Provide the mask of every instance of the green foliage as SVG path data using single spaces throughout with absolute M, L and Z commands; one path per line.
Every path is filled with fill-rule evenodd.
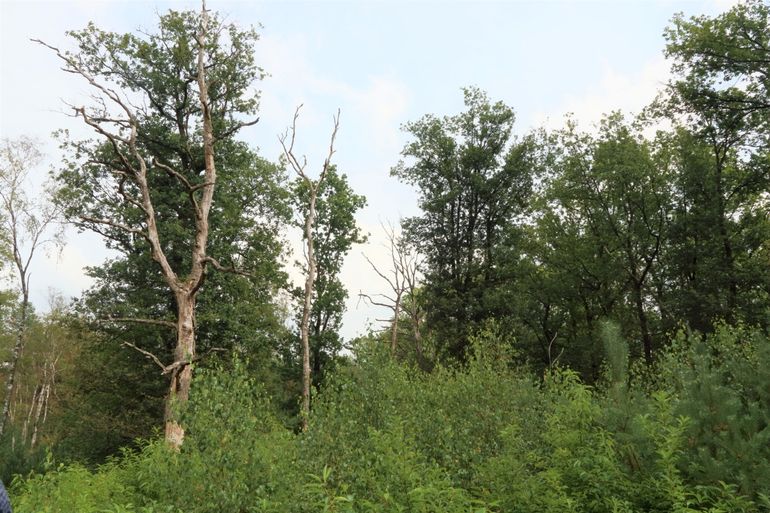
M 667 43 L 666 54 L 674 59 L 676 77 L 673 84 L 683 108 L 701 117 L 698 121 L 703 127 L 716 120 L 722 129 L 730 124 L 734 128 L 763 131 L 770 121 L 770 108 L 768 83 L 765 65 L 770 55 L 770 6 L 762 0 L 750 0 L 736 5 L 729 10 L 715 17 L 699 16 L 686 19 L 681 14 L 675 17 L 671 26 L 665 32 Z
M 53 466 L 50 462 L 46 473 L 32 475 L 26 479 L 15 479 L 12 490 L 14 511 L 18 513 L 102 513 L 106 511 L 133 511 L 131 505 L 136 498 L 133 490 L 126 485 L 123 466 L 117 462 L 109 462 L 92 472 L 79 464 Z
M 199 513 L 225 511 L 262 511 L 271 499 L 292 484 L 284 481 L 285 471 L 295 460 L 291 434 L 283 429 L 274 417 L 272 409 L 260 386 L 249 376 L 245 364 L 235 360 L 227 370 L 223 369 L 201 371 L 194 385 L 190 403 L 183 419 L 186 429 L 186 441 L 178 454 L 159 442 L 150 444 L 129 463 L 136 488 L 144 496 L 163 504 L 170 504 L 182 511 Z
M 130 356 L 120 344 L 128 341 L 156 355 L 162 362 L 171 363 L 177 335 L 168 325 L 125 321 L 132 318 L 173 323 L 177 315 L 177 303 L 144 236 L 136 236 L 147 225 L 137 175 L 126 169 L 128 152 L 122 138 L 113 145 L 101 140 L 75 141 L 64 131 L 59 135 L 66 158 L 54 176 L 61 187 L 58 200 L 72 223 L 102 235 L 117 257 L 87 271 L 96 282 L 80 301 L 80 313 L 93 332 L 83 350 L 82 373 L 75 378 L 79 400 L 71 404 L 81 421 L 68 426 L 80 441 L 82 432 L 94 431 L 97 441 L 91 445 L 70 443 L 66 451 L 75 458 L 98 461 L 136 437 L 148 437 L 162 422 L 162 404 L 169 379 L 139 353 Z M 208 220 L 206 253 L 227 268 L 236 267 L 246 274 L 216 272 L 209 263 L 204 284 L 196 296 L 196 347 L 201 355 L 216 346 L 253 357 L 253 362 L 264 362 L 261 371 L 273 370 L 273 356 L 288 336 L 275 301 L 287 278 L 281 267 L 285 249 L 281 237 L 291 215 L 283 170 L 234 137 L 257 114 L 258 94 L 252 87 L 264 74 L 255 61 L 253 49 L 259 35 L 252 29 L 241 29 L 210 12 L 206 68 L 217 168 L 216 191 Z M 197 82 L 197 39 L 201 13 L 170 11 L 159 16 L 156 31 L 122 34 L 104 31 L 93 25 L 69 33 L 77 48 L 67 55 L 100 83 L 135 96 L 136 150 L 148 167 L 146 177 L 164 255 L 181 280 L 188 273 L 198 230 L 203 161 L 202 119 Z
M 746 459 L 735 459 L 720 441 L 703 435 L 717 420 L 704 404 L 704 384 L 721 370 L 701 365 L 698 349 L 679 349 L 660 361 L 662 381 L 646 384 L 657 391 L 648 394 L 635 387 L 625 387 L 628 378 L 610 365 L 608 391 L 585 386 L 575 372 L 559 369 L 549 372 L 540 385 L 501 353 L 485 349 L 502 335 L 491 326 L 477 336 L 466 368 L 438 368 L 431 374 L 397 364 L 382 346 L 362 344 L 355 362 L 332 373 L 317 396 L 308 432 L 296 434 L 283 428 L 274 416 L 274 408 L 244 363 L 236 360 L 224 368 L 199 372 L 184 419 L 188 437 L 177 453 L 158 440 L 90 472 L 79 465 L 49 467 L 47 473 L 16 480 L 12 490 L 19 511 L 67 511 L 76 489 L 89 490 L 77 498 L 79 511 L 292 512 L 538 512 L 625 513 L 763 512 L 764 467 L 746 465 Z M 759 369 L 766 364 L 766 339 L 747 339 L 744 332 L 727 330 L 714 336 L 713 350 L 730 369 L 730 380 L 721 386 L 753 395 L 767 382 Z M 767 464 L 766 445 L 760 424 L 738 424 L 732 438 L 756 429 L 751 441 L 755 465 Z M 766 404 L 748 403 L 731 417 L 766 414 Z M 608 354 L 623 354 L 621 338 L 608 326 Z M 718 464 L 723 472 L 713 478 L 702 473 Z M 730 357 L 725 350 L 739 340 L 745 344 Z M 710 463 L 702 454 L 719 447 Z M 760 373 L 753 382 L 743 373 Z
M 770 345 L 765 335 L 758 331 L 744 327 L 730 328 L 721 324 L 714 333 L 707 336 L 679 334 L 673 346 L 662 358 L 660 374 L 663 386 L 673 394 L 677 413 L 691 419 L 685 434 L 691 447 L 684 457 L 683 469 L 700 484 L 715 486 L 724 483 L 733 483 L 742 494 L 756 498 L 762 495 L 770 496 L 770 391 L 767 386 L 770 381 Z
M 0 480 L 6 483 L 11 482 L 12 477 L 19 474 L 23 475 L 35 470 L 42 470 L 46 455 L 46 447 L 39 447 L 31 448 L 22 436 L 21 432 L 17 427 L 12 425 L 0 438 Z
M 594 133 L 579 131 L 571 121 L 563 130 L 515 139 L 513 109 L 473 88 L 465 90 L 466 112 L 443 118 L 428 116 L 405 126 L 412 138 L 392 174 L 419 189 L 422 214 L 405 222 L 407 236 L 426 257 L 425 282 L 403 303 L 426 315 L 424 329 L 392 356 L 377 335 L 359 338 L 354 355 L 339 359 L 341 314 L 347 294 L 338 277 L 345 254 L 364 238 L 354 219 L 365 202 L 332 167 L 320 193 L 315 237 L 319 266 L 311 323 L 314 372 L 319 385 L 306 432 L 296 433 L 279 422 L 296 385 L 296 352 L 273 296 L 283 284 L 281 233 L 293 206 L 302 215 L 307 184 L 299 181 L 287 192 L 282 171 L 228 136 L 242 114 L 255 113 L 256 97 L 236 94 L 262 74 L 249 50 L 257 35 L 212 21 L 232 46 L 234 65 L 216 70 L 211 91 L 220 177 L 211 228 L 210 253 L 229 264 L 251 268 L 252 277 L 211 274 L 199 297 L 198 348 L 225 347 L 252 360 L 224 359 L 199 369 L 182 419 L 187 435 L 178 452 L 155 440 L 137 442 L 160 418 L 164 384 L 154 366 L 114 343 L 131 339 L 167 357 L 174 335 L 152 324 L 98 325 L 81 322 L 111 316 L 174 317 L 174 305 L 142 240 L 101 225 L 118 258 L 91 272 L 98 284 L 82 299 L 80 323 L 32 325 L 34 357 L 25 371 L 38 376 L 40 355 L 48 354 L 42 328 L 69 344 L 67 365 L 57 376 L 57 401 L 36 450 L 15 442 L 18 428 L 0 442 L 0 478 L 16 472 L 11 490 L 17 512 L 256 512 L 675 513 L 770 513 L 770 346 L 768 342 L 767 189 L 767 71 L 768 7 L 760 0 L 749 0 L 716 17 L 675 18 L 667 34 L 669 55 L 675 58 L 673 93 L 649 112 L 675 118 L 675 129 L 648 138 L 640 122 L 609 114 Z M 195 105 L 177 98 L 192 98 L 194 14 L 172 12 L 162 17 L 160 34 L 143 37 L 105 33 L 93 27 L 72 34 L 79 48 L 78 61 L 95 75 L 154 100 L 140 114 L 139 151 L 175 165 L 198 183 L 201 153 Z M 101 184 L 117 169 L 115 147 L 64 142 L 72 153 L 60 177 L 62 202 L 72 217 L 83 212 L 133 225 L 142 215 L 121 191 L 106 193 Z M 188 264 L 191 246 L 189 197 L 174 187 L 178 180 L 156 168 L 150 175 L 161 234 L 174 267 Z M 92 468 L 84 467 L 129 444 L 119 457 Z M 0 321 L 10 318 L 12 301 L 0 298 Z M 7 349 L 9 330 L 0 324 L 0 350 Z M 46 463 L 39 461 L 46 442 L 54 446 Z
M 342 339 L 339 334 L 348 293 L 340 279 L 340 274 L 344 260 L 354 245 L 366 242 L 366 236 L 357 225 L 354 215 L 366 205 L 365 197 L 355 193 L 349 184 L 346 175 L 338 173 L 336 166 L 330 166 L 317 194 L 316 207 L 316 219 L 313 231 L 314 248 L 317 266 L 310 316 L 310 343 L 312 376 L 315 384 L 320 384 L 324 375 L 330 368 L 342 347 Z M 308 183 L 302 179 L 296 179 L 292 185 L 293 206 L 297 214 L 297 226 L 303 229 L 304 240 L 304 222 L 307 212 L 310 191 Z M 298 287 L 293 292 L 296 302 L 300 305 L 304 297 L 304 287 Z M 298 326 L 300 322 L 302 308 L 297 308 Z M 305 270 L 306 261 L 296 263 Z
M 443 358 L 462 360 L 465 356 L 470 334 L 486 319 L 494 316 L 496 307 L 500 306 L 497 291 L 505 276 L 499 276 L 497 246 L 506 228 L 524 211 L 532 185 L 532 162 L 535 148 L 533 138 L 529 137 L 520 140 L 512 135 L 514 111 L 502 102 L 491 102 L 484 92 L 476 88 L 465 88 L 464 93 L 466 112 L 442 118 L 429 115 L 404 127 L 413 139 L 402 150 L 403 160 L 391 170 L 392 175 L 417 188 L 422 215 L 406 219 L 404 225 L 409 239 L 426 256 L 424 295 L 428 330 L 436 332 Z

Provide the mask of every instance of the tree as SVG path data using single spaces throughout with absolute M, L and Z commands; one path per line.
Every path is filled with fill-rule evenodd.
M 398 347 L 399 325 L 400 318 L 405 310 L 411 322 L 416 346 L 418 360 L 422 359 L 420 326 L 421 316 L 418 312 L 419 307 L 415 298 L 420 270 L 420 256 L 414 252 L 401 234 L 397 235 L 393 225 L 382 226 L 387 239 L 387 249 L 390 256 L 390 268 L 386 270 L 379 269 L 369 258 L 365 256 L 366 260 L 377 275 L 385 281 L 390 289 L 389 293 L 380 293 L 372 295 L 359 293 L 359 297 L 375 306 L 386 308 L 392 311 L 392 318 L 383 320 L 390 324 L 390 352 L 395 357 Z
M 30 266 L 35 255 L 42 247 L 51 244 L 61 244 L 61 225 L 56 226 L 61 211 L 49 201 L 50 190 L 41 196 L 41 200 L 34 202 L 29 199 L 24 189 L 31 170 L 41 162 L 42 156 L 38 149 L 38 143 L 28 138 L 21 138 L 17 140 L 4 139 L 0 145 L 0 217 L 3 229 L 0 238 L 3 252 L 9 254 L 18 283 L 20 298 L 19 311 L 16 320 L 16 339 L 8 366 L 8 376 L 6 382 L 2 411 L 0 415 L 0 436 L 3 433 L 10 414 L 10 406 L 16 385 L 17 369 L 24 347 L 30 310 Z
M 699 16 L 686 19 L 681 15 L 676 16 L 665 34 L 667 40 L 666 55 L 674 60 L 674 76 L 669 85 L 669 95 L 657 104 L 658 114 L 675 120 L 676 130 L 672 140 L 678 170 L 676 184 L 677 207 L 672 222 L 674 256 L 670 261 L 671 279 L 681 284 L 671 306 L 679 311 L 692 327 L 709 332 L 714 321 L 721 318 L 731 323 L 739 319 L 766 324 L 764 300 L 768 273 L 757 265 L 764 256 L 762 241 L 767 233 L 762 196 L 770 183 L 770 168 L 767 164 L 770 127 L 769 75 L 770 51 L 770 7 L 761 0 L 740 3 L 716 17 Z
M 770 6 L 762 0 L 749 0 L 736 5 L 726 12 L 715 17 L 699 16 L 686 19 L 680 14 L 674 17 L 672 25 L 664 32 L 667 42 L 666 55 L 674 60 L 675 77 L 670 85 L 680 108 L 688 112 L 697 114 L 707 124 L 720 118 L 723 123 L 750 125 L 765 142 L 770 120 Z
M 234 271 L 239 262 L 236 255 L 227 255 L 231 265 L 223 265 L 207 251 L 217 175 L 217 153 L 240 129 L 257 121 L 242 121 L 243 116 L 254 116 L 258 105 L 250 86 L 263 75 L 254 62 L 252 48 L 257 36 L 253 30 L 242 31 L 209 15 L 204 2 L 200 13 L 172 11 L 160 17 L 158 34 L 139 35 L 107 33 L 90 24 L 85 30 L 68 33 L 79 46 L 76 52 L 62 51 L 39 40 L 62 60 L 65 71 L 85 79 L 97 99 L 91 107 L 73 107 L 74 115 L 94 130 L 100 141 L 64 142 L 72 152 L 71 165 L 58 176 L 65 189 L 61 197 L 78 226 L 100 233 L 114 245 L 130 250 L 135 245 L 152 256 L 172 297 L 175 314 L 173 319 L 134 319 L 145 324 L 163 326 L 176 331 L 172 362 L 166 365 L 157 356 L 135 345 L 137 349 L 157 363 L 170 378 L 165 410 L 166 441 L 177 448 L 183 441 L 184 430 L 175 417 L 175 406 L 188 400 L 196 349 L 196 302 L 209 268 Z M 175 195 L 186 199 L 181 252 L 171 247 L 169 232 L 178 213 L 159 208 L 163 195 Z M 172 188 L 158 188 L 157 176 L 166 175 Z M 169 258 L 170 254 L 188 254 L 179 260 Z
M 304 210 L 303 229 L 303 236 L 305 243 L 306 276 L 305 280 L 300 328 L 302 352 L 302 374 L 303 378 L 302 393 L 302 402 L 300 414 L 300 424 L 303 431 L 307 430 L 310 411 L 311 368 L 310 361 L 310 321 L 315 282 L 317 277 L 317 258 L 315 252 L 315 231 L 317 211 L 317 203 L 320 190 L 331 169 L 331 159 L 335 152 L 334 145 L 339 125 L 339 110 L 334 119 L 334 124 L 330 140 L 329 149 L 317 180 L 311 179 L 306 172 L 307 158 L 298 159 L 294 152 L 294 148 L 296 136 L 296 123 L 299 116 L 301 105 L 295 111 L 289 135 L 289 130 L 279 138 L 284 154 L 285 159 L 296 174 L 306 190 L 306 206 Z
M 470 331 L 487 316 L 495 315 L 487 307 L 489 296 L 505 279 L 497 274 L 496 249 L 506 226 L 515 221 L 516 216 L 522 213 L 532 181 L 531 160 L 533 151 L 531 137 L 520 140 L 511 137 L 515 113 L 501 102 L 491 103 L 484 92 L 473 88 L 464 89 L 466 112 L 441 119 L 429 115 L 416 122 L 406 124 L 405 129 L 415 139 L 402 149 L 403 159 L 390 173 L 419 189 L 422 215 L 405 220 L 405 228 L 410 239 L 425 256 L 425 297 L 429 328 L 436 331 L 437 340 L 442 340 L 444 355 L 457 359 L 464 359 Z
M 348 293 L 339 277 L 346 256 L 354 244 L 364 243 L 367 239 L 355 222 L 355 214 L 366 205 L 366 199 L 352 190 L 345 175 L 338 173 L 336 166 L 331 165 L 317 193 L 316 206 L 316 221 L 313 228 L 314 252 L 316 260 L 316 276 L 309 322 L 310 330 L 310 361 L 314 385 L 319 385 L 329 366 L 342 348 L 343 341 L 339 333 Z M 305 220 L 308 209 L 310 192 L 307 182 L 301 179 L 294 182 L 295 211 L 299 214 L 299 219 Z M 296 289 L 295 297 L 302 297 L 302 290 Z
M 648 310 L 649 283 L 662 248 L 669 207 L 668 203 L 666 167 L 655 161 L 650 145 L 618 116 L 614 114 L 603 121 L 598 139 L 580 136 L 568 129 L 565 133 L 561 175 L 553 184 L 552 195 L 558 203 L 556 209 L 566 215 L 574 215 L 581 226 L 581 235 L 592 242 L 594 257 L 622 272 L 620 290 L 627 291 L 636 319 L 645 359 L 650 363 L 653 355 L 653 337 L 651 331 Z
M 660 271 L 655 277 L 656 299 L 669 331 L 684 321 L 690 328 L 703 332 L 711 332 L 715 321 L 722 320 L 732 323 L 741 321 L 753 325 L 766 325 L 768 270 L 766 263 L 767 255 L 764 242 L 770 235 L 770 225 L 766 217 L 763 196 L 768 183 L 759 177 L 753 168 L 739 158 L 740 150 L 733 148 L 718 159 L 714 146 L 700 135 L 680 126 L 667 137 L 671 179 L 670 184 L 672 204 Z
M 276 301 L 287 280 L 281 262 L 285 250 L 281 239 L 290 215 L 283 172 L 275 165 L 260 158 L 243 143 L 229 143 L 218 146 L 218 185 L 216 201 L 209 218 L 208 254 L 230 261 L 248 275 L 223 272 L 209 272 L 196 302 L 196 350 L 207 357 L 198 365 L 209 366 L 220 360 L 226 365 L 231 359 L 219 356 L 224 350 L 241 355 L 249 360 L 251 369 L 276 394 L 283 390 L 282 369 L 275 357 L 288 341 L 288 329 Z M 83 348 L 80 382 L 74 384 L 80 420 L 79 430 L 90 430 L 101 442 L 100 447 L 87 447 L 89 458 L 110 454 L 137 437 L 146 438 L 152 435 L 153 427 L 164 421 L 162 403 L 168 382 L 152 361 L 132 349 L 119 349 L 119 344 L 130 342 L 166 361 L 172 358 L 176 339 L 174 330 L 166 326 L 134 322 L 129 319 L 173 319 L 176 314 L 174 300 L 157 266 L 140 241 L 132 241 L 126 249 L 116 247 L 119 255 L 99 267 L 90 268 L 88 272 L 95 280 L 94 286 L 85 292 L 78 305 L 78 310 L 90 333 Z M 157 195 L 156 208 L 173 214 L 165 217 L 167 256 L 172 262 L 186 262 L 189 257 L 185 227 L 188 222 L 188 201 L 184 195 Z M 174 191 L 174 183 L 166 176 L 155 176 L 157 189 Z

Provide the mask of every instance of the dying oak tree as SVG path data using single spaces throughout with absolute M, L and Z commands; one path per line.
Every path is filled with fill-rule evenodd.
M 131 345 L 160 366 L 170 379 L 165 408 L 165 440 L 176 448 L 183 442 L 184 430 L 175 417 L 175 404 L 187 402 L 192 378 L 192 364 L 199 356 L 196 346 L 196 300 L 210 268 L 236 272 L 239 262 L 235 255 L 224 255 L 229 261 L 222 264 L 208 252 L 210 222 L 218 173 L 218 150 L 232 142 L 239 129 L 254 124 L 259 99 L 250 87 L 264 75 L 255 63 L 253 49 L 257 33 L 224 23 L 206 9 L 204 0 L 200 13 L 171 11 L 160 17 L 157 34 L 119 34 L 102 31 L 91 24 L 86 29 L 67 33 L 77 44 L 77 51 L 62 50 L 41 41 L 36 41 L 52 50 L 63 63 L 63 70 L 88 82 L 94 102 L 89 106 L 72 106 L 72 113 L 96 133 L 95 141 L 71 141 L 65 135 L 64 148 L 69 150 L 69 165 L 57 177 L 64 187 L 60 199 L 67 208 L 67 214 L 79 227 L 101 234 L 112 248 L 150 253 L 174 302 L 173 318 L 126 318 L 121 321 L 163 326 L 175 331 L 172 363 L 164 363 L 158 356 L 135 344 Z M 185 212 L 164 210 L 162 200 L 171 193 L 185 199 Z M 188 220 L 181 228 L 177 219 Z M 160 177 L 168 178 L 161 186 Z
M 304 209 L 303 232 L 306 267 L 300 329 L 302 356 L 302 398 L 300 414 L 300 426 L 303 431 L 307 430 L 310 410 L 311 367 L 310 358 L 310 322 L 312 313 L 314 289 L 318 271 L 317 266 L 315 231 L 318 197 L 332 166 L 331 159 L 335 152 L 334 145 L 339 126 L 339 110 L 334 118 L 328 153 L 322 165 L 319 177 L 314 180 L 307 174 L 307 160 L 305 156 L 298 158 L 295 152 L 295 146 L 297 127 L 297 121 L 302 104 L 295 111 L 291 127 L 283 134 L 279 138 L 285 160 L 306 188 L 306 205 Z
M 7 254 L 11 263 L 12 271 L 18 283 L 18 289 L 20 296 L 19 308 L 15 321 L 15 340 L 9 362 L 4 366 L 7 370 L 4 399 L 0 419 L 0 436 L 4 432 L 10 413 L 11 402 L 16 386 L 19 362 L 24 348 L 30 311 L 30 268 L 33 258 L 42 247 L 51 244 L 60 244 L 62 232 L 59 222 L 60 210 L 49 201 L 51 191 L 47 190 L 36 202 L 30 199 L 25 191 L 30 173 L 42 160 L 42 155 L 38 148 L 39 143 L 31 139 L 23 137 L 16 140 L 4 139 L 0 145 L 0 228 L 0 251 Z

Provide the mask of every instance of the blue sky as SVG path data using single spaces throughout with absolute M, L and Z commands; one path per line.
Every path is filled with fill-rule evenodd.
M 588 125 L 613 109 L 635 112 L 648 103 L 668 77 L 668 66 L 663 57 L 663 31 L 674 13 L 713 15 L 729 8 L 731 1 L 448 1 L 208 1 L 208 7 L 240 25 L 263 25 L 256 58 L 270 75 L 262 84 L 261 123 L 241 133 L 243 138 L 259 148 L 264 156 L 275 160 L 281 151 L 276 137 L 288 125 L 296 105 L 304 103 L 298 134 L 299 148 L 317 168 L 325 154 L 333 112 L 343 111 L 335 161 L 357 191 L 367 196 L 369 204 L 359 217 L 359 222 L 371 235 L 369 244 L 353 249 L 342 274 L 351 296 L 343 332 L 348 338 L 362 331 L 379 313 L 356 303 L 357 292 L 384 292 L 383 283 L 369 270 L 361 252 L 385 266 L 380 223 L 417 213 L 415 192 L 389 177 L 389 169 L 396 164 L 405 139 L 399 125 L 428 113 L 453 115 L 462 109 L 461 87 L 475 85 L 487 91 L 493 100 L 503 100 L 517 111 L 519 134 L 538 126 L 558 127 L 565 113 L 572 111 L 579 122 Z M 83 28 L 90 19 L 103 29 L 124 33 L 139 28 L 151 30 L 160 11 L 199 7 L 195 1 L 153 2 L 0 0 L 0 137 L 13 137 L 23 134 L 39 137 L 53 166 L 59 158 L 49 133 L 58 128 L 68 128 L 75 134 L 89 135 L 78 122 L 62 114 L 62 99 L 76 103 L 85 101 L 86 86 L 61 72 L 52 55 L 27 40 L 36 36 L 56 45 L 67 46 L 64 30 Z M 96 236 L 69 234 L 68 244 L 59 257 L 40 258 L 33 270 L 33 300 L 43 310 L 49 286 L 73 297 L 90 283 L 82 272 L 83 265 L 98 265 L 107 255 Z M 44 176 L 48 168 L 40 168 L 38 177 Z M 34 191 L 42 178 L 29 185 Z

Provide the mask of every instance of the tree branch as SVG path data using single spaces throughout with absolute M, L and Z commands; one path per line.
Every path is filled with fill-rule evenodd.
M 118 317 L 106 317 L 108 318 L 101 319 L 100 322 L 121 322 L 136 323 L 141 324 L 162 326 L 170 328 L 176 330 L 178 326 L 174 322 L 166 320 L 150 319 L 140 318 Z

